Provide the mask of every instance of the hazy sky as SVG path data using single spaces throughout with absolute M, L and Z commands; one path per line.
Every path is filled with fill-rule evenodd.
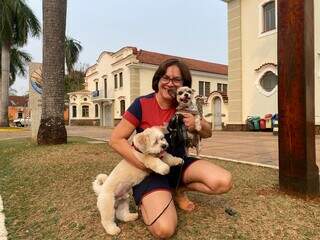
M 80 55 L 80 63 L 94 65 L 101 51 L 115 51 L 125 46 L 134 46 L 140 49 L 184 57 L 192 58 L 225 64 L 227 63 L 227 4 L 220 0 L 90 0 L 68 0 L 67 19 L 67 28 L 66 35 L 79 40 L 83 46 L 83 50 Z M 31 39 L 24 49 L 32 55 L 34 62 L 42 62 L 42 38 L 38 39 Z M 42 25 L 42 0 L 27 0 L 28 5 L 32 8 Z M 28 90 L 28 79 L 19 77 L 13 87 L 20 94 L 25 94 Z

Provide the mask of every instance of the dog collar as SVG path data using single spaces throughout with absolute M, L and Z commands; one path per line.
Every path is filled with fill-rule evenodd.
M 132 141 L 132 144 L 131 144 L 135 150 L 139 152 L 140 153 L 145 154 L 137 148 Z M 161 159 L 164 157 L 162 156 L 158 157 L 158 156 L 155 155 L 154 157 Z

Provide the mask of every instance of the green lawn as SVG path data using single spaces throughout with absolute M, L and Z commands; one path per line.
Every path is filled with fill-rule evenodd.
M 0 193 L 3 198 L 6 218 L 6 225 L 10 239 L 152 239 L 141 220 L 129 223 L 119 223 L 122 231 L 118 237 L 108 237 L 100 223 L 99 214 L 96 207 L 96 198 L 91 188 L 91 183 L 96 175 L 103 172 L 109 173 L 120 159 L 106 144 L 89 144 L 85 138 L 70 138 L 68 144 L 57 146 L 37 146 L 26 139 L 0 141 Z M 212 196 L 196 193 L 189 193 L 190 198 L 197 203 L 197 209 L 191 213 L 178 212 L 179 218 L 177 232 L 173 239 L 314 239 L 320 239 L 320 197 L 313 199 L 302 199 L 284 194 L 278 191 L 277 180 L 277 170 L 219 161 L 211 160 L 231 171 L 234 177 L 234 189 L 226 195 Z M 230 216 L 224 212 L 226 207 L 231 207 L 239 213 L 235 216 Z

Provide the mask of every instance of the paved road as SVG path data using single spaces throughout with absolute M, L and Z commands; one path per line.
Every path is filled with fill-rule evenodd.
M 268 132 L 235 132 L 215 131 L 212 138 L 202 140 L 201 145 L 201 154 L 221 158 L 232 159 L 240 161 L 276 166 L 278 165 L 278 137 Z M 113 130 L 109 128 L 85 126 L 67 126 L 67 131 L 69 136 L 81 136 L 105 141 L 109 139 L 112 131 Z M 26 130 L 27 131 L 11 132 L 0 132 L 0 140 L 9 138 L 30 137 L 31 135 L 30 131 Z M 320 167 L 320 136 L 316 136 L 316 145 L 317 163 Z

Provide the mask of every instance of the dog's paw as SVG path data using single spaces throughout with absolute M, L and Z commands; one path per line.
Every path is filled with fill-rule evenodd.
M 166 164 L 160 164 L 162 165 L 158 165 L 154 171 L 159 174 L 164 175 L 168 174 L 170 170 L 170 167 Z
M 136 220 L 138 217 L 139 216 L 138 213 L 130 213 L 126 215 L 123 219 L 124 222 L 127 222 Z
M 108 224 L 104 225 L 103 223 L 103 225 L 107 233 L 111 235 L 118 235 L 121 231 L 121 229 L 115 224 Z
M 173 161 L 173 165 L 172 166 L 182 165 L 184 162 L 184 160 L 183 159 L 178 157 L 174 157 Z
M 181 158 L 176 158 L 177 164 L 177 165 L 181 165 L 184 164 L 184 160 Z

